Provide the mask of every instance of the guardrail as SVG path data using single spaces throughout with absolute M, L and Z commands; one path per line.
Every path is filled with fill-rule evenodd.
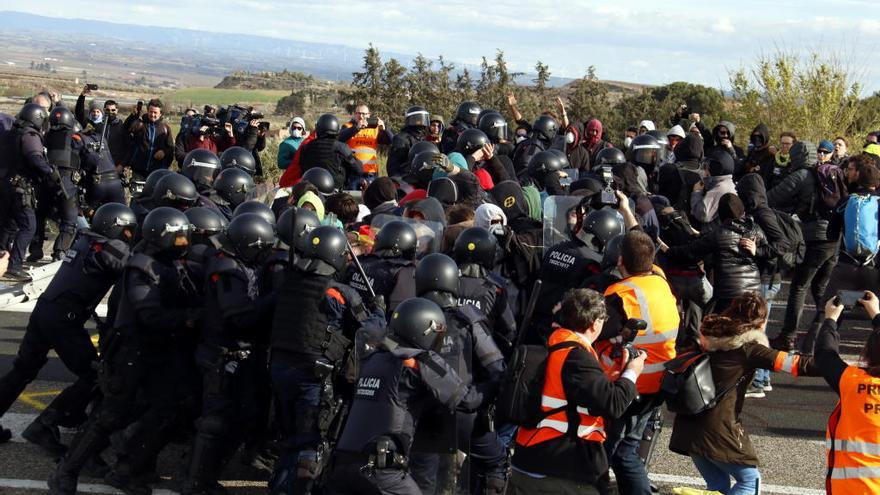
M 37 299 L 45 290 L 60 267 L 62 262 L 56 261 L 48 264 L 31 267 L 26 270 L 32 278 L 31 282 L 9 286 L 4 289 L 0 289 L 0 310 L 8 306 Z

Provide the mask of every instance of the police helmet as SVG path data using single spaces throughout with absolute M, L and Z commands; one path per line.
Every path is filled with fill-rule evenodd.
M 372 252 L 384 258 L 393 258 L 414 259 L 416 254 L 417 246 L 417 236 L 414 228 L 409 224 L 403 221 L 395 220 L 386 224 L 381 228 L 376 236 Z
M 197 185 L 211 186 L 221 168 L 221 160 L 216 154 L 207 149 L 194 149 L 185 156 L 182 166 L 181 173 Z
M 430 114 L 423 106 L 411 106 L 406 111 L 404 117 L 404 126 L 409 127 L 413 126 L 418 127 L 428 127 L 430 123 Z
M 666 132 L 660 130 L 654 129 L 656 130 L 649 130 L 646 134 L 653 136 L 657 141 L 661 149 L 665 148 L 669 145 L 669 140 Z
M 508 128 L 506 120 L 501 114 L 496 111 L 491 111 L 484 114 L 480 119 L 477 127 L 484 132 L 490 140 L 492 142 L 496 144 L 503 140 L 507 140 L 507 130 Z
M 176 173 L 171 173 L 160 178 L 156 184 L 152 197 L 154 206 L 167 206 L 183 210 L 194 205 L 199 196 L 196 188 L 192 181 L 183 175 Z
M 127 206 L 120 203 L 105 203 L 96 210 L 91 220 L 90 229 L 96 233 L 110 239 L 119 239 L 127 242 L 133 238 L 135 230 L 137 226 L 137 220 L 133 211 Z
M 594 168 L 603 166 L 611 166 L 626 164 L 626 158 L 623 152 L 617 148 L 610 147 L 608 148 L 604 148 L 596 154 Z
M 327 169 L 316 166 L 311 168 L 310 168 L 303 173 L 301 180 L 309 183 L 316 187 L 319 192 L 324 195 L 329 195 L 336 192 L 336 182 L 331 173 Z
M 477 126 L 478 122 L 478 117 L 482 110 L 480 104 L 474 101 L 463 101 L 457 108 L 455 116 L 455 120 L 467 123 L 472 126 Z
M 557 154 L 548 150 L 546 151 L 541 151 L 532 156 L 528 163 L 528 173 L 532 176 L 541 176 L 550 172 L 562 170 L 562 162 Z
M 141 193 L 141 197 L 148 198 L 152 197 L 156 185 L 161 178 L 174 172 L 168 169 L 163 168 L 155 170 L 148 175 L 146 179 Z
M 442 340 L 442 335 L 446 330 L 446 319 L 441 307 L 429 300 L 417 297 L 406 299 L 396 306 L 391 316 L 390 323 L 390 330 L 394 339 L 406 346 L 426 350 L 437 350 Z
M 568 157 L 564 151 L 556 148 L 552 148 L 548 150 L 556 155 L 560 161 L 561 169 L 570 168 L 570 163 Z
M 213 209 L 205 207 L 194 207 L 186 210 L 185 214 L 191 225 L 192 236 L 191 237 L 194 244 L 207 244 L 212 236 L 225 231 L 229 223 L 224 216 Z
M 449 294 L 457 297 L 459 290 L 459 270 L 455 261 L 447 255 L 440 253 L 433 253 L 424 257 L 419 263 L 416 269 L 415 278 L 416 294 L 421 297 L 433 292 L 437 292 Z
M 486 269 L 490 269 L 494 266 L 496 257 L 497 241 L 496 237 L 484 227 L 470 227 L 461 232 L 455 242 L 453 249 L 455 260 L 459 265 L 470 264 L 476 264 L 481 266 Z
M 260 261 L 266 253 L 268 253 L 275 243 L 274 227 L 261 215 L 254 213 L 244 213 L 234 217 L 229 224 L 226 235 L 235 253 L 244 261 L 251 263 Z
M 488 137 L 482 130 L 474 128 L 464 130 L 459 136 L 456 143 L 456 150 L 463 155 L 467 156 L 472 154 L 490 142 Z
M 642 134 L 634 138 L 630 145 L 628 152 L 628 158 L 634 164 L 642 166 L 650 171 L 657 163 L 659 155 L 660 146 L 657 140 L 654 136 L 647 134 Z
M 222 170 L 215 180 L 214 185 L 214 189 L 221 198 L 229 203 L 233 209 L 250 198 L 255 188 L 254 180 L 248 173 L 236 168 Z
M 439 149 L 434 143 L 427 141 L 419 141 L 414 144 L 410 148 L 408 152 L 408 161 L 411 162 L 415 156 L 423 152 L 431 152 L 435 154 L 440 153 Z
M 340 131 L 340 124 L 338 119 L 334 114 L 325 113 L 320 116 L 316 122 L 315 129 L 318 138 L 330 137 L 337 136 Z
M 621 245 L 625 235 L 616 235 L 606 243 L 601 264 L 602 269 L 609 269 L 614 267 L 617 265 L 621 252 Z
M 188 247 L 190 239 L 190 224 L 184 213 L 174 208 L 161 206 L 153 209 L 146 217 L 142 227 L 142 236 L 145 241 L 162 251 L 183 251 Z
M 225 150 L 221 155 L 219 161 L 221 169 L 236 168 L 243 170 L 253 177 L 256 173 L 256 161 L 252 152 L 240 146 L 234 146 Z
M 588 246 L 601 253 L 609 241 L 616 236 L 625 234 L 625 226 L 622 216 L 615 210 L 608 208 L 601 209 L 592 211 L 584 218 L 581 229 L 577 235 Z
M 47 112 L 41 105 L 34 103 L 28 103 L 22 107 L 17 116 L 17 120 L 23 123 L 27 126 L 42 131 L 47 122 L 48 116 Z
M 329 276 L 342 272 L 345 268 L 347 261 L 347 240 L 344 233 L 336 227 L 330 226 L 319 226 L 308 233 L 302 252 L 302 258 L 296 262 L 296 266 L 304 271 Z
M 248 214 L 255 214 L 261 217 L 268 223 L 274 227 L 276 223 L 276 219 L 271 207 L 257 200 L 248 200 L 238 205 L 233 212 L 233 219 L 239 215 Z
M 532 135 L 538 139 L 544 141 L 552 141 L 558 133 L 559 126 L 556 120 L 549 116 L 542 115 L 535 120 L 532 127 Z
M 62 106 L 57 106 L 52 109 L 49 118 L 49 129 L 73 129 L 77 122 L 75 117 L 71 111 L 67 108 Z
M 311 210 L 303 208 L 290 207 L 283 212 L 278 219 L 277 225 L 278 237 L 292 249 L 298 252 L 302 252 L 309 232 L 319 226 L 320 222 L 315 212 Z

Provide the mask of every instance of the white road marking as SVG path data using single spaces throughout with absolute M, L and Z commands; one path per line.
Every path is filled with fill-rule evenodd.
M 0 487 L 10 488 L 25 489 L 48 490 L 47 482 L 43 481 L 20 479 L 14 479 L 0 478 Z M 116 489 L 106 485 L 96 484 L 84 484 L 80 483 L 77 487 L 77 493 L 110 494 L 116 495 L 124 493 Z M 152 495 L 177 495 L 178 492 L 165 489 L 153 489 Z
M 25 302 L 12 304 L 8 306 L 4 307 L 0 311 L 7 312 L 30 313 L 33 311 L 36 303 L 36 298 Z M 107 304 L 102 303 L 97 306 L 95 312 L 102 318 L 106 317 L 107 313 Z

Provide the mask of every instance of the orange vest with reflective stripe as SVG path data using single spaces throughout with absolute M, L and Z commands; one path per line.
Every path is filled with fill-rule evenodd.
M 659 391 L 664 371 L 663 363 L 675 357 L 675 342 L 679 327 L 680 320 L 675 298 L 667 281 L 662 276 L 653 273 L 645 275 L 634 275 L 610 286 L 605 292 L 604 296 L 617 295 L 621 298 L 626 318 L 637 318 L 647 321 L 647 328 L 639 333 L 633 342 L 634 347 L 647 351 L 647 358 L 643 371 L 636 382 L 638 393 L 643 394 L 653 394 Z
M 843 373 L 839 381 L 840 401 L 830 417 L 826 434 L 826 445 L 828 468 L 826 476 L 826 491 L 830 494 L 880 494 L 880 377 L 871 376 L 863 369 L 850 365 Z
M 346 142 L 352 150 L 356 158 L 362 162 L 364 173 L 378 174 L 378 168 L 377 154 L 378 146 L 378 138 L 379 132 L 378 127 L 366 127 L 361 129 L 351 138 Z M 344 127 L 352 127 L 353 123 L 347 122 Z
M 546 415 L 534 429 L 519 427 L 516 438 L 516 444 L 526 447 L 535 445 L 567 435 L 575 434 L 579 438 L 586 441 L 605 442 L 604 420 L 599 416 L 591 416 L 586 407 L 576 407 L 579 418 L 575 421 L 569 421 L 567 410 L 570 409 L 563 387 L 562 370 L 564 363 L 572 347 L 566 347 L 552 352 L 547 358 L 542 396 L 541 409 Z M 567 329 L 560 328 L 551 334 L 547 347 L 566 342 L 575 342 L 596 357 L 596 352 L 575 333 Z M 576 434 L 569 428 L 577 428 Z

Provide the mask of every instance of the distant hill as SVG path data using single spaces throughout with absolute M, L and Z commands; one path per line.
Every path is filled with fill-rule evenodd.
M 272 72 L 268 71 L 258 72 L 236 71 L 229 75 L 225 76 L 221 82 L 214 87 L 221 89 L 258 89 L 281 90 L 298 90 L 305 89 L 315 84 L 316 80 L 313 76 L 299 72 L 292 72 L 285 70 L 281 72 Z

